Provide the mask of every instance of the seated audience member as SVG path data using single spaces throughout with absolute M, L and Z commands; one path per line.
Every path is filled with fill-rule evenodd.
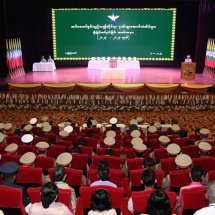
M 172 127 L 172 135 L 179 135 L 180 127 L 178 124 L 173 124 Z
M 191 60 L 190 55 L 187 55 L 185 61 L 183 62 L 192 62 L 192 58 Z
M 98 214 L 107 215 L 117 215 L 116 210 L 111 208 L 111 201 L 110 196 L 107 190 L 103 189 L 96 189 L 92 194 L 90 203 L 91 205 L 91 209 L 88 213 L 88 215 L 100 215 Z
M 12 143 L 8 145 L 7 145 L 4 150 L 6 153 L 7 154 L 12 154 L 16 155 L 17 154 L 18 146 L 16 143 Z
M 74 153 L 81 154 L 81 147 L 79 145 L 75 145 L 72 147 L 72 151 L 70 152 Z
M 144 170 L 146 169 L 150 169 L 154 170 L 155 168 L 155 164 L 156 166 L 154 159 L 149 157 L 148 157 L 146 158 L 145 158 L 143 162 L 143 166 Z
M 183 169 L 190 169 L 190 168 L 192 164 L 192 160 L 190 156 L 186 154 L 182 154 L 178 155 L 175 159 L 175 162 L 177 166 L 178 170 Z M 162 183 L 162 187 L 163 189 L 167 189 L 169 185 L 170 181 L 169 174 L 163 179 Z
M 54 62 L 54 61 L 51 56 L 50 54 L 48 57 L 48 58 L 47 62 L 51 63 Z
M 21 136 L 22 132 L 20 129 L 15 129 L 14 134 L 16 136 Z
M 159 189 L 157 189 L 153 191 L 148 200 L 148 205 L 147 203 L 146 210 L 147 214 L 154 215 L 172 215 L 171 210 L 171 204 L 169 199 L 166 193 L 163 191 Z
M 193 140 L 189 140 L 186 142 L 186 146 L 189 146 L 194 145 L 194 141 Z
M 93 136 L 93 132 L 94 131 L 91 130 L 87 131 L 85 136 L 89 138 L 92 138 Z
M 47 156 L 47 151 L 49 147 L 49 144 L 46 142 L 39 142 L 36 144 L 38 156 Z
M 106 159 L 100 159 L 97 165 L 97 169 L 102 168 L 108 168 L 108 166 L 109 168 L 108 163 Z
M 215 206 L 214 208 L 215 202 L 215 180 L 212 180 L 207 186 L 206 192 L 205 196 L 208 201 L 209 205 L 209 206 L 196 211 L 194 214 L 195 215 L 214 215 L 215 213 Z
M 105 167 L 102 167 L 98 169 L 98 176 L 99 180 L 92 183 L 90 186 L 95 186 L 102 185 L 114 187 L 117 187 L 116 184 L 113 183 L 109 181 L 110 175 L 109 168 Z
M 195 130 L 195 134 L 199 134 L 200 136 L 200 131 L 201 129 L 200 128 L 196 128 Z
M 89 117 L 87 123 L 87 127 L 90 128 L 92 127 L 92 122 L 93 118 L 91 117 Z
M 115 130 L 117 129 L 117 125 L 116 125 L 118 120 L 115 118 L 111 118 L 109 122 L 110 122 L 111 125 L 110 130 L 116 131 Z
M 105 155 L 110 156 L 114 156 L 114 152 L 111 148 L 107 148 L 105 151 Z
M 85 138 L 80 138 L 78 141 L 78 145 L 81 146 L 87 146 L 87 142 Z
M 188 133 L 186 130 L 181 130 L 180 133 L 180 137 L 182 138 L 186 138 Z
M 156 176 L 154 170 L 150 169 L 145 169 L 142 174 L 141 179 L 141 184 L 145 185 L 144 186 L 144 190 L 140 192 L 148 192 L 149 189 L 150 191 L 154 189 L 154 186 L 156 182 Z M 132 198 L 131 196 L 128 202 L 128 209 L 132 214 L 133 212 L 133 203 Z
M 178 199 L 175 204 L 176 211 L 179 212 L 180 210 L 180 205 L 182 200 L 181 191 L 181 190 L 188 189 L 194 187 L 202 186 L 201 182 L 204 176 L 204 172 L 202 168 L 199 166 L 196 166 L 192 167 L 190 175 L 191 181 L 191 183 L 187 186 L 182 187 L 180 190 L 180 195 Z
M 67 174 L 66 176 L 66 171 L 64 167 L 62 166 L 57 166 L 54 168 L 54 172 L 53 179 L 58 188 L 69 189 L 72 191 L 71 200 L 72 207 L 73 211 L 74 212 L 76 208 L 76 195 L 75 190 L 66 183 L 64 182 L 66 178 Z
M 41 56 L 41 61 L 39 62 L 46 63 L 47 62 L 45 58 L 44 59 L 44 55 Z
M 49 145 L 55 145 L 56 141 L 53 139 L 49 139 L 48 142 Z
M 41 202 L 32 204 L 29 211 L 29 215 L 37 215 L 41 214 L 46 215 L 73 215 L 73 214 L 66 205 L 63 204 L 59 202 L 54 202 L 57 200 L 58 194 L 58 188 L 55 183 L 47 182 L 49 183 L 44 184 L 41 189 Z
M 58 156 L 56 159 L 56 165 L 59 166 L 67 167 L 71 167 L 72 157 L 72 155 L 68 152 L 64 152 L 59 155 Z
M 16 175 L 18 171 L 18 164 L 14 162 L 6 162 L 0 166 L 0 172 L 3 179 L 3 181 L 2 185 L 7 186 L 14 188 L 17 188 L 22 190 L 22 202 L 25 207 L 29 207 L 30 201 L 28 197 L 27 193 L 24 187 L 20 186 L 16 184 L 15 183 Z
M 199 131 L 201 138 L 201 140 L 195 141 L 195 145 L 197 145 L 201 142 L 207 142 L 208 141 L 208 137 L 210 132 L 208 129 L 204 128 Z

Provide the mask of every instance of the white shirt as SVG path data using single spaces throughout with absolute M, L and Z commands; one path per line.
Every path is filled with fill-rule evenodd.
M 215 204 L 210 204 L 209 206 L 196 211 L 194 214 L 195 215 L 214 215 L 215 213 Z
M 97 186 L 102 185 L 100 186 L 105 185 L 106 186 L 117 187 L 116 184 L 113 183 L 109 181 L 104 181 L 98 180 L 100 181 L 96 181 L 91 184 L 90 187 L 93 186 Z

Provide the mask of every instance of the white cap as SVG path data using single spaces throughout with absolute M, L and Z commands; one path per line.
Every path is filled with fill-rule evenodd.
M 111 130 L 106 133 L 107 138 L 109 136 L 115 138 L 116 136 L 116 132 Z
M 33 135 L 29 134 L 26 134 L 22 136 L 21 139 L 22 142 L 27 144 L 32 142 L 33 140 Z
M 107 136 L 104 140 L 104 144 L 108 146 L 113 146 L 115 143 L 115 139 L 113 137 L 109 136 Z
M 133 124 L 138 125 L 138 121 L 136 119 L 132 119 L 130 122 L 130 126 L 131 125 Z
M 37 123 L 37 119 L 36 118 L 32 118 L 30 121 L 30 124 L 33 125 Z
M 198 145 L 198 146 L 200 150 L 200 151 L 205 152 L 209 152 L 212 148 L 212 146 L 207 142 L 200 142 Z
M 130 136 L 135 138 L 136 137 L 140 137 L 141 136 L 141 132 L 138 130 L 133 130 L 130 135 L 132 135 Z
M 72 159 L 72 155 L 70 153 L 66 152 L 63 152 L 65 153 L 61 153 L 60 156 L 59 154 L 56 160 L 56 163 L 61 166 L 67 166 L 71 163 Z
M 149 132 L 151 133 L 155 133 L 157 130 L 158 129 L 154 126 L 150 126 L 148 129 Z
M 65 131 L 69 133 L 71 133 L 73 131 L 73 127 L 71 126 L 67 126 L 64 128 L 64 132 Z
M 7 146 L 5 149 L 6 152 L 9 153 L 15 153 L 17 151 L 18 147 L 19 146 L 15 143 L 12 143 L 8 145 Z
M 111 118 L 110 120 L 110 124 L 116 124 L 118 120 L 116 119 L 118 118 Z
M 19 159 L 20 163 L 27 165 L 29 165 L 33 164 L 36 158 L 36 155 L 32 152 L 28 152 L 24 154 L 23 154 L 20 159 L 20 161 Z
M 134 145 L 137 143 L 139 143 L 143 144 L 143 140 L 141 138 L 137 137 L 136 137 L 131 140 L 131 144 Z
M 190 156 L 186 154 L 182 154 L 178 155 L 175 159 L 175 161 L 176 165 L 180 167 L 181 168 L 187 168 L 192 164 L 192 160 Z

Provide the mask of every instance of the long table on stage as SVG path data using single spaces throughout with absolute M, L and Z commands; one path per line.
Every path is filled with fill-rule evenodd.
M 47 62 L 48 63 L 35 62 L 37 63 L 33 63 L 33 72 L 36 71 L 42 71 L 40 72 L 45 71 L 47 71 L 54 72 L 52 71 L 56 70 L 56 68 L 55 63 L 51 63 Z
M 140 62 L 137 60 L 124 60 L 126 61 L 122 60 L 117 60 L 117 66 L 116 68 L 133 69 L 140 69 Z M 99 69 L 111 67 L 109 65 L 110 61 L 108 60 L 90 60 L 88 63 L 88 69 L 92 70 L 93 69 Z

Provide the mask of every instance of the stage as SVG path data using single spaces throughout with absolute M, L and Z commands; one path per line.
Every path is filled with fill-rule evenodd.
M 209 84 L 213 85 L 215 81 L 200 74 L 196 74 L 196 75 L 194 80 L 185 80 L 181 79 L 181 73 L 180 68 L 166 67 L 142 67 L 138 70 L 125 70 L 125 79 L 101 79 L 101 70 L 90 70 L 86 67 L 72 67 L 70 68 L 58 68 L 53 72 L 34 72 L 30 71 L 23 75 L 12 80 L 9 80 L 1 78 L 0 80 L 1 84 L 14 83 L 18 84 L 39 83 L 100 83 L 104 83 L 127 84 L 136 84 L 134 83 L 141 84 L 145 83 L 152 84 Z

